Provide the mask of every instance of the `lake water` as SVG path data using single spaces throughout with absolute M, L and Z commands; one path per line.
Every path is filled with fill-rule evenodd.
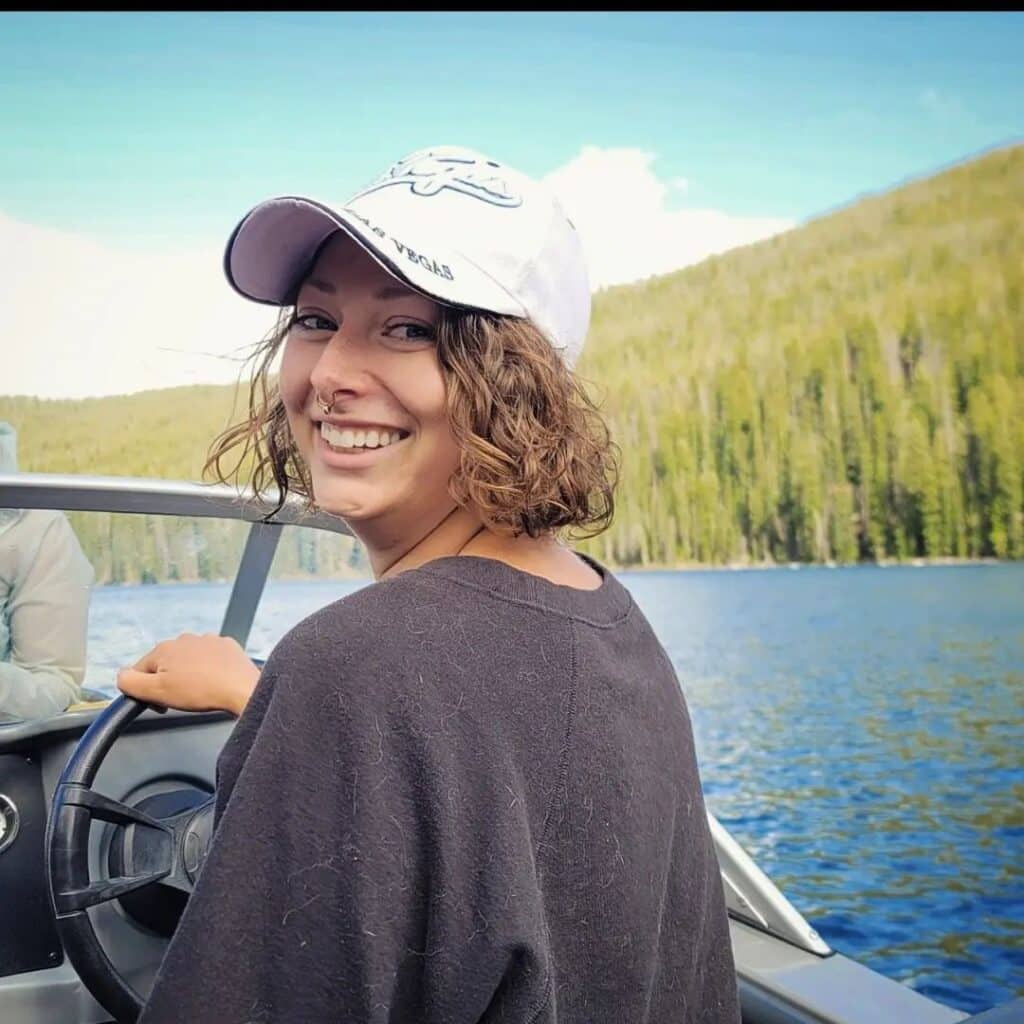
M 690 709 L 708 807 L 832 947 L 949 1006 L 976 1013 L 1024 991 L 1024 564 L 912 568 L 807 568 L 769 571 L 620 573 L 673 659 Z M 230 588 L 224 584 L 97 588 L 91 609 L 89 686 L 109 690 L 116 667 L 136 658 L 156 642 L 182 631 L 217 631 Z M 363 583 L 270 582 L 253 629 L 250 651 L 263 656 L 282 634 L 306 615 Z

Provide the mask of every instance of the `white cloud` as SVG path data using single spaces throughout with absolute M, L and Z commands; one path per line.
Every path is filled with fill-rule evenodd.
M 0 246 L 5 272 L 0 277 L 0 307 L 3 311 L 0 369 L 0 393 L 75 399 L 198 383 L 231 383 L 237 379 L 240 357 L 273 326 L 275 310 L 243 300 L 226 283 L 221 268 L 222 240 L 196 250 L 131 251 L 99 243 L 89 238 L 14 220 L 0 212 Z M 604 149 L 587 146 L 577 157 L 548 176 L 580 232 L 587 253 L 593 287 L 632 281 L 677 269 L 738 245 L 746 244 L 792 227 L 791 221 L 767 217 L 738 217 L 707 209 L 667 208 L 668 200 L 684 195 L 690 183 L 678 177 L 662 181 L 652 171 L 653 154 L 634 149 Z
M 793 227 L 793 222 L 783 218 L 735 216 L 709 209 L 666 207 L 672 193 L 686 190 L 690 183 L 682 177 L 662 182 L 650 167 L 656 154 L 632 148 L 604 149 L 588 145 L 572 161 L 548 175 L 545 180 L 554 188 L 581 235 L 588 260 L 592 287 L 630 282 L 690 265 L 711 255 L 773 235 Z
M 220 248 L 135 252 L 104 246 L 89 238 L 18 221 L 0 213 L 0 247 L 5 271 L 0 276 L 0 307 L 3 311 L 0 369 L 0 394 L 25 394 L 43 397 L 79 398 L 198 383 L 227 383 L 237 379 L 240 356 L 274 324 L 275 310 L 245 301 L 231 290 L 222 275 Z

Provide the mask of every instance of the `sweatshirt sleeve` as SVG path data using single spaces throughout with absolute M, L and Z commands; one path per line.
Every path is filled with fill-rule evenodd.
M 321 633 L 322 614 L 297 627 L 271 654 L 251 701 L 219 760 L 216 828 L 205 865 L 155 982 L 140 1024 L 194 1020 L 231 1022 L 395 1022 L 469 1024 L 484 1018 L 526 1022 L 545 1001 L 550 964 L 528 819 L 513 763 L 444 683 L 443 665 L 373 632 Z
M 45 717 L 62 711 L 78 698 L 85 669 L 89 600 L 94 574 L 65 515 L 32 511 L 19 524 L 17 559 L 7 611 L 11 636 L 11 661 L 0 661 L 0 712 L 23 718 Z

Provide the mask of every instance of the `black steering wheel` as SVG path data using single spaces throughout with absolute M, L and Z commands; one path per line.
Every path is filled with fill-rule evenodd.
M 166 912 L 163 916 L 164 933 L 170 936 L 202 866 L 212 833 L 214 798 L 194 788 L 143 800 L 133 807 L 92 790 L 97 771 L 116 740 L 143 711 L 154 706 L 122 695 L 115 699 L 90 725 L 69 760 L 54 792 L 45 837 L 47 877 L 51 903 L 65 952 L 90 993 L 119 1022 L 135 1022 L 145 1002 L 112 964 L 100 944 L 86 909 L 118 898 L 129 912 L 144 919 L 147 904 L 152 918 L 154 901 L 174 904 L 169 924 Z M 88 857 L 90 824 L 97 819 L 120 827 L 112 843 L 108 863 L 113 877 L 90 882 Z M 141 890 L 159 886 L 145 904 L 129 904 Z M 161 923 L 144 922 L 159 929 Z

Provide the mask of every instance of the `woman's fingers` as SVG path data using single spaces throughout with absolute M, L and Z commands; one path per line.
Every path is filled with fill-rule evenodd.
M 133 665 L 119 670 L 117 686 L 125 693 L 139 699 L 189 711 L 226 710 L 237 715 L 243 710 L 259 676 L 259 672 L 239 644 L 232 639 L 214 634 L 186 634 L 156 645 Z
M 155 697 L 160 692 L 160 676 L 156 671 L 141 670 L 134 668 L 120 668 L 117 677 L 118 688 L 132 696 L 143 698 Z
M 141 671 L 134 668 L 123 668 L 118 671 L 116 683 L 119 689 L 128 696 L 150 703 L 162 704 L 162 680 L 157 672 Z
M 157 644 L 139 659 L 132 667 L 140 672 L 155 672 L 162 668 L 166 668 L 169 661 L 182 654 L 183 649 L 187 653 L 191 641 L 199 638 L 194 634 L 181 634 L 178 638 L 165 640 Z
M 156 672 L 158 665 L 157 661 L 159 645 L 152 649 L 135 662 L 130 668 L 140 673 L 151 673 Z M 122 669 L 122 671 L 127 671 L 127 669 Z
M 154 673 L 174 667 L 178 663 L 188 659 L 193 640 L 200 639 L 193 634 L 181 634 L 178 638 L 161 641 L 152 648 L 134 663 L 131 668 L 142 673 Z

